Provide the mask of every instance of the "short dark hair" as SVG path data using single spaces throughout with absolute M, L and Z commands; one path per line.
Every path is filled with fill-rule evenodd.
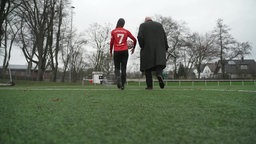
M 125 23 L 125 20 L 122 18 L 121 18 L 117 21 L 116 28 L 119 27 L 123 27 Z

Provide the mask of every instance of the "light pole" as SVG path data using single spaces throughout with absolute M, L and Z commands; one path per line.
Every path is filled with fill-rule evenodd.
M 70 7 L 71 9 L 71 21 L 70 36 L 70 55 L 69 53 L 70 57 L 70 61 L 69 72 L 69 82 L 72 82 L 72 74 L 73 60 L 73 47 L 72 40 L 72 36 L 73 30 L 72 32 L 73 26 L 73 9 L 76 7 L 72 6 Z

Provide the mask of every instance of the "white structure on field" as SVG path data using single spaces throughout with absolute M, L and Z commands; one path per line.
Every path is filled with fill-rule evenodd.
M 92 79 L 94 84 L 102 84 L 103 82 L 103 72 L 99 72 L 95 71 L 96 72 L 92 72 Z

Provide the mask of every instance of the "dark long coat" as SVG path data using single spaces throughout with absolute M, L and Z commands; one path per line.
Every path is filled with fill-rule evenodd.
M 164 69 L 166 66 L 166 52 L 169 46 L 168 47 L 167 38 L 165 32 L 162 25 L 159 23 L 151 20 L 145 22 L 140 25 L 139 29 L 138 36 L 137 36 L 139 44 L 141 48 L 140 55 L 140 69 L 142 72 L 149 69 L 154 70 L 155 66 L 160 66 Z

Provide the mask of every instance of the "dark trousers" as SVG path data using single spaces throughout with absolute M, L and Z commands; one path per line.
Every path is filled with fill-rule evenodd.
M 126 82 L 126 70 L 128 58 L 129 55 L 128 50 L 126 51 L 115 51 L 114 54 L 114 62 L 115 70 L 115 74 L 117 81 L 117 83 L 120 83 L 120 77 L 121 79 L 121 83 L 123 86 Z M 121 69 L 121 73 L 120 71 Z
M 156 77 L 157 76 L 161 75 L 162 77 L 162 74 L 163 70 L 161 66 L 158 66 L 154 67 L 155 68 L 145 70 L 146 82 L 148 88 L 153 88 L 152 72 L 153 71 L 157 72 L 156 73 Z

